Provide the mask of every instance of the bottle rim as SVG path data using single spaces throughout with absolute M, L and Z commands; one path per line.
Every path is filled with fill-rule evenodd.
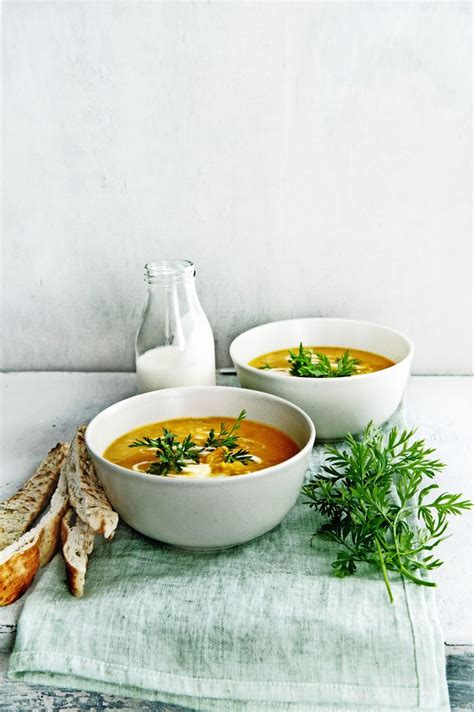
M 195 276 L 195 267 L 192 261 L 185 259 L 173 259 L 169 260 L 164 260 L 149 262 L 144 265 L 145 275 L 145 280 L 150 284 L 167 283 L 171 281 L 177 281 Z

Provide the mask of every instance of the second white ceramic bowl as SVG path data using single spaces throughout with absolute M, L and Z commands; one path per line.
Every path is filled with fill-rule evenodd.
M 230 354 L 242 386 L 280 396 L 300 406 L 311 418 L 315 426 L 318 440 L 333 440 L 342 438 L 349 432 L 356 434 L 362 432 L 369 421 L 379 426 L 395 412 L 403 396 L 414 352 L 413 345 L 408 338 L 396 330 L 373 323 L 345 319 L 325 318 L 303 318 L 270 323 L 250 329 L 236 338 L 230 346 Z M 301 342 L 308 346 L 338 346 L 369 351 L 388 357 L 395 362 L 394 366 L 373 373 L 350 377 L 324 379 L 298 378 L 267 370 L 259 370 L 248 365 L 249 361 L 260 355 L 273 351 L 297 346 Z
M 308 464 L 315 435 L 314 426 L 306 414 L 292 404 L 271 395 L 231 387 L 183 387 L 150 392 L 124 400 L 104 410 L 92 420 L 86 431 L 86 442 L 97 473 L 114 508 L 129 525 L 145 535 L 180 547 L 200 550 L 225 548 L 246 542 L 274 528 L 285 516 L 296 502 Z M 175 418 L 219 416 L 235 417 L 245 408 L 248 418 L 276 427 L 291 437 L 301 449 L 295 456 L 275 466 L 245 475 L 204 479 L 162 477 L 139 473 L 114 464 L 103 457 L 104 450 L 116 438 L 139 426 Z

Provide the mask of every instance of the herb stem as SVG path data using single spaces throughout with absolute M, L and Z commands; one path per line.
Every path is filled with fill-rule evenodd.
M 394 599 L 393 596 L 388 577 L 387 569 L 385 563 L 380 544 L 377 537 L 375 539 L 376 545 L 378 552 L 382 573 L 385 584 L 389 597 L 390 603 L 393 603 Z
M 428 580 L 417 578 L 402 566 L 400 566 L 400 573 L 415 583 L 421 585 L 429 587 L 436 587 L 436 584 L 433 582 Z

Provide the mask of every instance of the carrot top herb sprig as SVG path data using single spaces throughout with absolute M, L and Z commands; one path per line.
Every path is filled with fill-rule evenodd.
M 241 423 L 246 417 L 246 411 L 243 409 L 230 429 L 222 422 L 218 435 L 211 429 L 203 446 L 198 445 L 193 439 L 191 434 L 186 435 L 181 442 L 177 436 L 163 427 L 163 435 L 157 438 L 144 437 L 140 440 L 136 440 L 128 447 L 144 447 L 156 450 L 157 461 L 151 463 L 147 471 L 150 474 L 166 476 L 170 473 L 180 473 L 188 465 L 192 463 L 199 464 L 201 456 L 206 455 L 219 448 L 223 450 L 223 461 L 229 463 L 239 462 L 245 466 L 253 459 L 249 451 L 243 448 L 237 449 L 239 445 L 237 432 Z
M 240 424 L 246 417 L 246 411 L 243 409 L 230 429 L 223 423 L 220 424 L 220 430 L 217 436 L 214 429 L 210 429 L 204 448 L 209 449 L 216 449 L 220 447 L 224 447 L 229 450 L 234 450 L 237 446 L 237 441 L 238 437 L 236 433 L 240 428 Z
M 351 376 L 357 371 L 358 359 L 351 358 L 347 349 L 340 358 L 336 360 L 334 367 L 326 354 L 320 353 L 313 354 L 311 349 L 303 347 L 301 342 L 297 353 L 289 349 L 290 374 L 294 376 L 308 378 L 326 378 Z
M 434 494 L 439 484 L 426 482 L 434 479 L 445 465 L 431 457 L 435 451 L 427 447 L 424 440 L 414 440 L 415 431 L 391 429 L 386 441 L 381 432 L 369 425 L 359 441 L 349 434 L 345 439 L 346 448 L 340 451 L 331 446 L 326 447 L 327 463 L 322 469 L 324 471 L 302 488 L 310 506 L 329 518 L 317 531 L 315 536 L 335 542 L 342 547 L 332 565 L 336 576 L 343 577 L 356 573 L 358 562 L 369 563 L 381 570 L 391 603 L 393 598 L 387 571 L 394 571 L 418 585 L 436 586 L 422 574 L 443 564 L 430 553 L 445 538 L 449 515 L 458 515 L 473 506 L 469 500 L 464 500 L 460 494 Z
M 142 440 L 136 440 L 128 447 L 143 447 L 156 449 L 156 453 L 157 461 L 151 463 L 147 471 L 150 474 L 166 476 L 171 472 L 179 473 L 190 463 L 199 463 L 201 449 L 192 439 L 191 434 L 187 435 L 181 442 L 177 439 L 177 436 L 165 428 L 163 428 L 163 436 L 156 438 L 150 438 L 145 436 Z

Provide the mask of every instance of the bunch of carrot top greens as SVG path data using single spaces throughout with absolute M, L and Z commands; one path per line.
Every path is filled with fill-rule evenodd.
M 355 573 L 358 563 L 362 562 L 374 565 L 381 571 L 391 602 L 393 598 L 388 572 L 394 571 L 417 584 L 435 586 L 425 574 L 444 563 L 430 552 L 447 537 L 448 518 L 472 507 L 472 503 L 458 494 L 438 493 L 439 485 L 433 481 L 445 465 L 433 457 L 434 450 L 427 447 L 424 440 L 414 438 L 416 431 L 393 428 L 385 439 L 381 431 L 369 424 L 360 440 L 347 434 L 342 450 L 326 446 L 326 463 L 319 474 L 303 487 L 309 506 L 326 516 L 326 520 L 318 529 L 314 536 L 335 542 L 342 547 L 332 565 L 337 576 L 344 577 Z

